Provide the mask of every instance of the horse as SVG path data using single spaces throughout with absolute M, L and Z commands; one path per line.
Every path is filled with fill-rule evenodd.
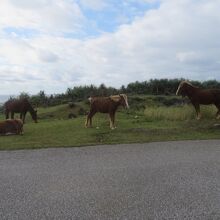
M 11 112 L 11 116 L 12 120 L 14 117 L 14 113 L 20 113 L 20 120 L 21 118 L 24 124 L 25 122 L 25 117 L 27 112 L 29 112 L 31 115 L 33 120 L 37 123 L 37 111 L 33 109 L 33 108 L 30 103 L 26 98 L 22 98 L 24 99 L 13 100 L 9 100 L 4 104 L 5 110 L 6 119 L 10 118 L 9 117 L 9 113 Z
M 204 89 L 194 86 L 190 83 L 186 81 L 181 81 L 176 92 L 176 95 L 182 95 L 183 97 L 187 96 L 190 100 L 195 109 L 196 113 L 197 116 L 195 117 L 199 120 L 201 117 L 200 108 L 200 104 L 205 105 L 207 105 L 214 104 L 218 110 L 217 109 L 216 118 L 219 119 L 220 117 L 220 89 Z
M 23 121 L 20 119 L 8 119 L 4 121 L 1 121 L 0 124 L 0 134 L 3 135 L 20 134 L 24 133 L 23 132 Z
M 89 124 L 90 128 L 92 125 L 92 118 L 97 112 L 104 113 L 108 113 L 110 117 L 110 128 L 112 129 L 116 128 L 115 125 L 115 113 L 117 109 L 119 106 L 123 106 L 125 108 L 129 108 L 129 107 L 126 94 L 121 94 L 117 95 L 113 95 L 108 97 L 91 97 L 89 98 L 90 104 L 90 110 L 88 114 L 86 119 L 85 126 L 87 128 Z

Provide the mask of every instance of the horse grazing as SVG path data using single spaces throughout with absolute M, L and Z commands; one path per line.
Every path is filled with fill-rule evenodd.
M 90 104 L 90 110 L 87 116 L 85 127 L 88 127 L 88 123 L 91 128 L 92 124 L 92 117 L 98 112 L 104 113 L 108 113 L 110 117 L 110 128 L 113 129 L 115 128 L 115 113 L 117 109 L 119 106 L 123 106 L 125 108 L 129 108 L 129 107 L 126 94 L 122 94 L 118 95 L 115 95 L 107 97 L 91 97 L 89 98 Z
M 25 117 L 27 112 L 30 112 L 31 115 L 33 120 L 37 123 L 37 111 L 33 109 L 33 108 L 29 102 L 26 98 L 22 98 L 24 99 L 14 100 L 10 100 L 5 103 L 5 111 L 6 119 L 10 118 L 9 117 L 9 113 L 11 112 L 11 116 L 12 120 L 14 117 L 14 113 L 20 113 L 20 120 L 21 118 L 24 124 L 25 122 Z
M 4 121 L 1 121 L 0 124 L 0 134 L 3 135 L 18 134 L 22 134 L 23 132 L 23 121 L 19 119 L 8 119 Z
M 216 114 L 216 118 L 219 119 L 220 117 L 220 89 L 204 89 L 193 86 L 192 84 L 186 81 L 181 81 L 176 92 L 176 95 L 182 95 L 183 97 L 187 96 L 188 97 L 195 108 L 198 121 L 201 117 L 200 108 L 200 104 L 205 105 L 214 104 L 217 108 L 218 110 Z

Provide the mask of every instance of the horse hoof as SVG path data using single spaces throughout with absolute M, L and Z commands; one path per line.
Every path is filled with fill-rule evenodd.
M 200 120 L 201 118 L 201 116 L 196 117 L 197 120 Z

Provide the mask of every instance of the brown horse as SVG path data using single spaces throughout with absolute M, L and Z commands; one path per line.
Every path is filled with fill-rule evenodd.
M 23 132 L 23 124 L 22 120 L 18 119 L 8 119 L 4 121 L 1 121 L 0 124 L 0 135 L 5 135 L 18 134 L 22 134 Z
M 219 119 L 220 117 L 220 89 L 204 89 L 193 86 L 192 84 L 186 81 L 182 81 L 179 85 L 179 86 L 176 92 L 176 95 L 182 95 L 183 97 L 186 96 L 188 97 L 195 108 L 198 121 L 201 117 L 200 108 L 200 104 L 204 105 L 208 105 L 213 104 L 217 107 L 218 110 L 216 114 L 216 118 Z
M 120 105 L 124 107 L 125 108 L 129 108 L 129 107 L 126 94 L 119 94 L 121 95 L 117 95 L 106 97 L 90 97 L 89 100 L 91 105 L 90 106 L 90 110 L 87 116 L 85 127 L 91 126 L 92 126 L 92 117 L 98 112 L 104 113 L 108 113 L 110 117 L 110 128 L 113 129 L 115 128 L 115 124 L 114 126 L 115 120 L 115 113 L 117 109 Z
M 33 120 L 34 120 L 36 124 L 37 120 L 37 111 L 33 109 L 33 108 L 29 102 L 26 98 L 22 98 L 24 99 L 14 100 L 10 100 L 5 103 L 5 111 L 6 119 L 10 118 L 9 117 L 9 113 L 11 112 L 11 116 L 12 120 L 14 117 L 14 113 L 20 113 L 20 120 L 21 118 L 24 124 L 25 122 L 25 117 L 27 112 L 30 112 L 31 115 Z

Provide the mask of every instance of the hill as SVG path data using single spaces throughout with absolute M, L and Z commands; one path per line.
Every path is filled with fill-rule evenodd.
M 131 108 L 129 110 L 119 109 L 116 115 L 116 124 L 117 128 L 113 131 L 109 127 L 108 115 L 99 113 L 94 116 L 93 123 L 93 128 L 85 128 L 84 125 L 86 116 L 85 115 L 89 108 L 88 102 L 84 101 L 66 104 L 50 107 L 44 107 L 38 108 L 39 123 L 35 124 L 31 119 L 28 113 L 27 120 L 24 126 L 24 135 L 20 136 L 0 136 L 0 149 L 22 149 L 56 147 L 67 147 L 91 145 L 104 144 L 129 143 L 134 143 L 171 140 L 196 139 L 206 139 L 219 138 L 219 130 L 218 126 L 212 126 L 218 122 L 214 117 L 216 110 L 211 106 L 202 108 L 203 118 L 199 121 L 195 120 L 195 113 L 193 107 L 185 103 L 181 98 L 173 96 L 129 96 L 128 100 Z M 0 118 L 4 120 L 4 115 L 0 113 Z M 68 116 L 73 115 L 73 117 Z

